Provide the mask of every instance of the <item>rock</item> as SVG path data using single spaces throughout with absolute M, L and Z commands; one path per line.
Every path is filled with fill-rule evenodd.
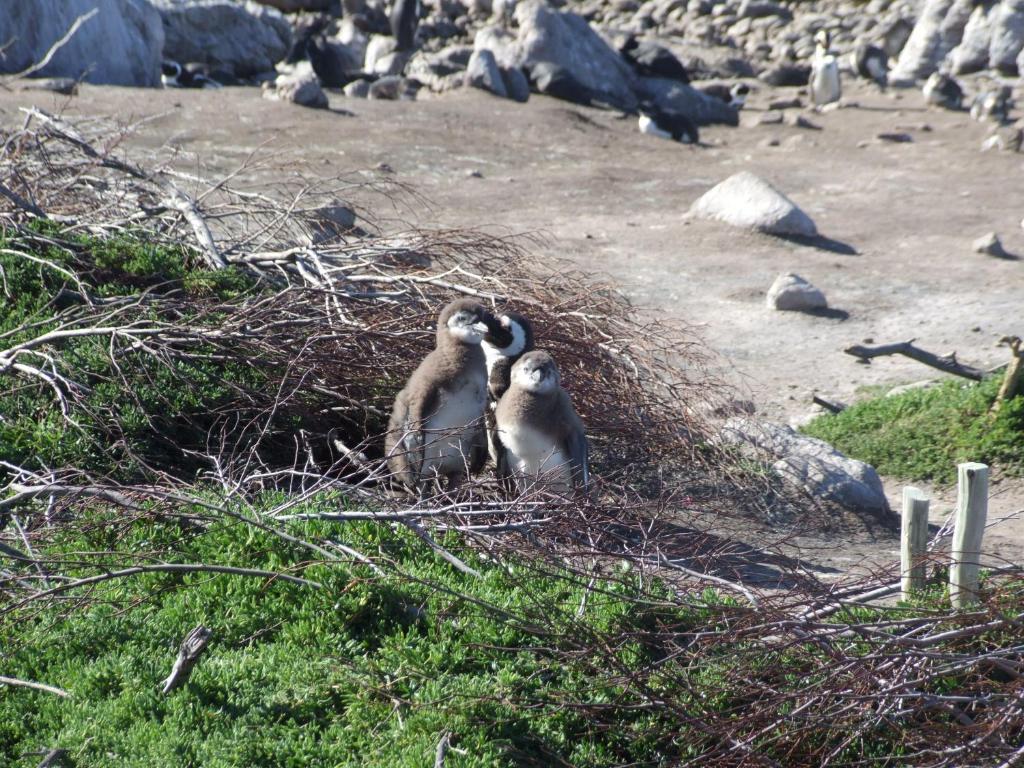
M 809 311 L 827 308 L 827 299 L 822 291 L 814 286 L 804 278 L 794 273 L 786 273 L 778 276 L 769 289 L 766 296 L 766 304 L 768 308 L 780 311 Z
M 281 75 L 272 83 L 268 82 L 263 84 L 263 97 L 271 100 L 284 101 L 307 107 L 324 109 L 328 107 L 328 98 L 324 92 L 317 77 L 310 71 L 303 69 L 299 69 L 294 72 Z
M 909 82 L 926 77 L 936 70 L 939 64 L 952 48 L 959 44 L 972 8 L 972 0 L 925 0 L 913 30 L 895 65 L 890 74 L 890 83 Z
M 760 2 L 756 0 L 744 0 L 740 4 L 737 10 L 737 16 L 742 19 L 750 19 L 761 18 L 769 16 L 775 16 L 789 21 L 793 16 L 791 11 L 787 8 L 778 3 L 772 2 Z
M 999 238 L 995 232 L 990 232 L 973 241 L 972 246 L 973 250 L 977 253 L 1001 257 L 1005 256 L 1006 252 Z
M 913 142 L 912 134 L 899 132 L 884 132 L 876 134 L 876 139 L 883 142 L 896 143 L 908 143 Z
M 202 62 L 215 73 L 226 73 L 235 78 L 248 78 L 273 70 L 276 63 L 286 56 L 291 42 L 291 26 L 279 11 L 252 2 L 238 3 L 227 0 L 149 0 L 161 13 L 165 35 L 163 57 L 180 62 Z
M 375 68 L 378 60 L 396 51 L 397 43 L 393 37 L 385 35 L 372 35 L 367 43 L 365 53 L 363 66 L 364 72 L 376 72 Z
M 519 68 L 523 60 L 516 37 L 502 27 L 496 26 L 485 26 L 478 30 L 474 37 L 473 50 L 491 50 L 500 68 Z
M 520 68 L 501 68 L 502 79 L 509 98 L 521 103 L 527 102 L 530 94 L 530 83 Z
M 995 14 L 995 6 L 978 5 L 973 11 L 964 30 L 963 36 L 959 45 L 950 52 L 949 59 L 951 69 L 954 74 L 963 74 L 975 72 L 985 69 L 988 65 L 989 55 L 992 33 L 992 24 Z
M 786 98 L 776 99 L 769 102 L 768 107 L 769 110 L 780 110 L 801 108 L 803 105 L 802 100 L 798 97 L 793 97 L 791 98 Z
M 384 76 L 395 75 L 399 75 L 403 73 L 411 55 L 410 51 L 396 51 L 398 50 L 386 54 L 376 59 L 373 68 L 368 72 Z
M 750 172 L 741 172 L 731 176 L 708 191 L 691 206 L 689 214 L 696 217 L 717 220 L 735 226 L 778 235 L 817 236 L 817 230 L 813 221 L 784 195 L 768 183 Z
M 784 116 L 782 112 L 777 110 L 767 110 L 756 118 L 756 125 L 778 125 L 782 124 L 784 120 Z
M 981 151 L 997 150 L 1002 151 L 1017 152 L 1021 151 L 1024 144 L 1024 131 L 1016 125 L 997 127 L 992 134 L 983 141 L 981 147 Z
M 992 26 L 992 36 L 989 51 L 989 67 L 1014 75 L 1018 74 L 1017 58 L 1024 49 L 1024 0 L 1000 0 Z
M 92 83 L 143 87 L 160 85 L 161 52 L 164 46 L 164 31 L 159 14 L 146 0 L 7 0 L 0 11 L 0 44 L 4 44 L 3 55 L 0 59 L 0 73 L 19 73 L 41 61 L 52 46 L 66 34 L 77 18 L 95 9 L 96 14 L 83 23 L 75 34 L 37 74 L 42 77 L 65 77 Z
M 413 56 L 406 68 L 406 73 L 411 76 L 429 75 L 444 76 L 461 72 L 465 70 L 474 51 L 472 47 L 464 45 L 452 45 L 432 53 L 420 51 Z
M 739 122 L 739 113 L 721 99 L 704 94 L 691 86 L 672 79 L 643 77 L 639 81 L 638 93 L 644 98 L 653 101 L 661 110 L 685 115 L 698 126 L 717 124 L 736 126 Z
M 549 65 L 548 72 L 561 70 L 590 94 L 592 100 L 626 111 L 633 111 L 638 103 L 634 92 L 635 78 L 627 62 L 593 30 L 583 17 L 571 12 L 559 12 L 539 0 L 524 0 L 516 5 L 515 16 L 518 23 L 518 47 L 521 60 L 513 63 L 529 71 L 535 83 L 542 79 L 534 74 L 539 65 Z
M 474 50 L 465 73 L 465 79 L 466 85 L 488 91 L 497 96 L 504 98 L 509 96 L 493 53 L 486 49 Z
M 849 458 L 824 441 L 801 435 L 788 426 L 767 422 L 760 422 L 744 417 L 735 417 L 728 420 L 721 431 L 720 438 L 723 442 L 763 452 L 776 459 L 772 467 L 785 481 L 796 486 L 812 496 L 830 501 L 848 509 L 885 515 L 890 511 L 882 483 L 875 469 L 866 463 Z
M 371 82 L 365 79 L 360 79 L 350 83 L 343 88 L 343 92 L 347 97 L 354 98 L 368 98 Z
M 810 130 L 822 130 L 822 127 L 814 123 L 802 115 L 797 114 L 788 116 L 786 123 L 794 127 Z
M 259 4 L 269 6 L 287 14 L 291 14 L 306 11 L 323 12 L 328 10 L 333 0 L 253 0 Z
M 368 98 L 378 100 L 415 100 L 418 85 L 413 81 L 398 75 L 383 76 L 371 84 L 368 91 Z

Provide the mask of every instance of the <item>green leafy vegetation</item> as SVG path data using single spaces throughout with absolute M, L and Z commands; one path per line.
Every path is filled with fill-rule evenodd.
M 990 416 L 990 410 L 1000 386 L 1000 377 L 993 377 L 977 384 L 949 381 L 928 389 L 916 389 L 889 397 L 882 397 L 855 404 L 838 414 L 821 416 L 804 428 L 805 433 L 826 440 L 848 455 L 872 464 L 882 473 L 910 480 L 933 480 L 946 483 L 955 481 L 957 462 L 978 461 L 994 465 L 1011 474 L 1024 473 L 1024 396 L 1007 401 L 995 416 Z

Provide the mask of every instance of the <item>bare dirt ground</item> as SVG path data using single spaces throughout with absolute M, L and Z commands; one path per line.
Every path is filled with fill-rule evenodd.
M 72 100 L 36 92 L 0 92 L 0 121 L 21 122 L 18 107 L 33 104 L 70 115 L 115 115 L 125 121 L 151 118 L 134 144 L 177 147 L 211 170 L 230 170 L 259 148 L 288 151 L 330 173 L 388 165 L 391 179 L 413 186 L 427 202 L 399 214 L 412 225 L 478 227 L 506 233 L 538 232 L 546 236 L 532 251 L 571 260 L 586 272 L 611 279 L 637 302 L 691 322 L 718 355 L 713 368 L 766 418 L 783 421 L 807 416 L 812 392 L 849 403 L 863 386 L 907 383 L 939 374 L 904 358 L 883 358 L 868 367 L 841 353 L 845 346 L 870 338 L 879 343 L 913 338 L 932 352 L 956 350 L 962 361 L 985 368 L 1005 362 L 1008 352 L 995 344 L 1004 334 L 1024 335 L 1024 261 L 974 254 L 971 241 L 995 230 L 1010 253 L 1024 255 L 1024 155 L 978 151 L 988 129 L 960 113 L 925 109 L 919 91 L 880 92 L 867 86 L 849 85 L 845 97 L 856 105 L 825 114 L 802 113 L 821 130 L 781 125 L 755 125 L 769 99 L 792 94 L 767 88 L 754 95 L 739 128 L 711 127 L 702 130 L 703 147 L 689 147 L 637 133 L 634 119 L 536 96 L 525 106 L 469 89 L 416 102 L 354 101 L 332 94 L 330 112 L 261 100 L 258 90 L 172 91 L 86 87 Z M 778 186 L 810 215 L 835 247 L 822 249 L 685 218 L 689 205 L 711 186 L 738 170 L 750 170 Z M 769 311 L 763 295 L 777 274 L 795 270 L 825 291 L 834 312 L 825 317 Z M 849 571 L 898 556 L 898 543 L 889 534 L 867 533 L 813 558 Z M 1012 520 L 993 527 L 988 546 L 1001 557 L 1024 560 L 1024 523 Z M 1007 480 L 993 486 L 992 519 L 1024 508 L 1024 484 Z M 936 489 L 933 519 L 947 516 L 956 490 Z M 875 139 L 878 132 L 907 132 L 913 141 L 893 144 Z M 895 480 L 885 483 L 896 509 L 901 486 Z

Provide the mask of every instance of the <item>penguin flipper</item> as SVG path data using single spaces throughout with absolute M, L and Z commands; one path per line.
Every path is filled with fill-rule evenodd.
M 421 398 L 409 398 L 406 390 L 400 392 L 395 401 L 389 421 L 388 430 L 385 442 L 385 450 L 389 467 L 395 480 L 411 490 L 415 491 L 419 488 L 423 469 L 425 436 L 424 435 L 425 419 L 424 414 L 431 414 L 436 409 L 438 400 L 438 387 L 430 387 Z
M 584 493 L 588 493 L 590 488 L 589 453 L 589 445 L 586 437 L 582 429 L 571 429 L 567 436 L 566 445 L 568 451 L 574 484 Z

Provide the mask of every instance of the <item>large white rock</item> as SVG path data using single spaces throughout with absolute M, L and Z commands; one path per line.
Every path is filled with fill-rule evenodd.
M 804 278 L 794 273 L 786 273 L 778 276 L 769 289 L 766 296 L 766 304 L 768 308 L 783 311 L 810 311 L 827 308 L 827 301 L 823 292 Z
M 953 74 L 965 74 L 979 71 L 987 68 L 989 59 L 989 49 L 991 44 L 993 23 L 997 6 L 979 5 L 974 9 L 965 28 L 961 42 L 948 56 Z
M 773 186 L 750 172 L 743 171 L 731 176 L 711 189 L 693 203 L 690 209 L 690 216 L 720 221 L 735 226 L 778 235 L 817 236 L 817 229 L 810 217 Z
M 828 500 L 848 509 L 886 514 L 890 511 L 882 483 L 875 469 L 866 463 L 849 458 L 824 441 L 801 435 L 788 426 L 741 417 L 734 417 L 726 422 L 720 435 L 721 440 L 728 444 L 748 447 L 767 454 L 774 459 L 773 470 L 785 480 L 814 497 Z
M 312 71 L 303 67 L 293 72 L 279 75 L 273 83 L 264 82 L 262 92 L 263 98 L 271 100 L 288 102 L 307 107 L 324 109 L 328 107 L 328 99 L 322 88 L 318 79 Z
M 890 83 L 910 82 L 927 77 L 936 70 L 939 64 L 955 46 L 959 44 L 973 8 L 973 0 L 925 0 L 913 30 L 890 75 Z
M 465 74 L 466 85 L 488 91 L 497 96 L 504 98 L 509 96 L 503 80 L 501 71 L 498 66 L 493 53 L 486 49 L 478 49 L 473 52 L 468 64 Z
M 555 10 L 540 0 L 524 0 L 516 5 L 514 16 L 518 24 L 518 53 L 522 60 L 508 63 L 495 51 L 500 66 L 519 66 L 531 73 L 539 67 L 561 71 L 589 93 L 592 99 L 626 111 L 635 109 L 638 101 L 634 91 L 636 79 L 629 65 L 589 24 L 583 17 L 574 13 Z
M 222 72 L 241 79 L 272 71 L 275 64 L 286 56 L 291 42 L 291 27 L 283 15 L 275 9 L 259 5 L 251 0 L 241 3 L 224 0 L 149 0 L 161 13 L 165 34 L 164 57 L 180 62 L 201 62 L 207 64 L 215 73 Z
M 1003 71 L 1017 73 L 1017 58 L 1024 49 L 1024 0 L 1001 0 L 993 23 L 992 36 L 989 52 L 989 66 Z
M 0 44 L 8 43 L 0 60 L 0 73 L 20 72 L 41 61 L 49 49 L 67 33 L 77 18 L 95 9 L 97 13 L 82 24 L 75 34 L 54 56 L 48 65 L 38 72 L 38 76 L 81 78 L 91 83 L 133 86 L 155 86 L 160 84 L 161 51 L 164 45 L 164 33 L 159 14 L 146 0 L 0 0 Z

